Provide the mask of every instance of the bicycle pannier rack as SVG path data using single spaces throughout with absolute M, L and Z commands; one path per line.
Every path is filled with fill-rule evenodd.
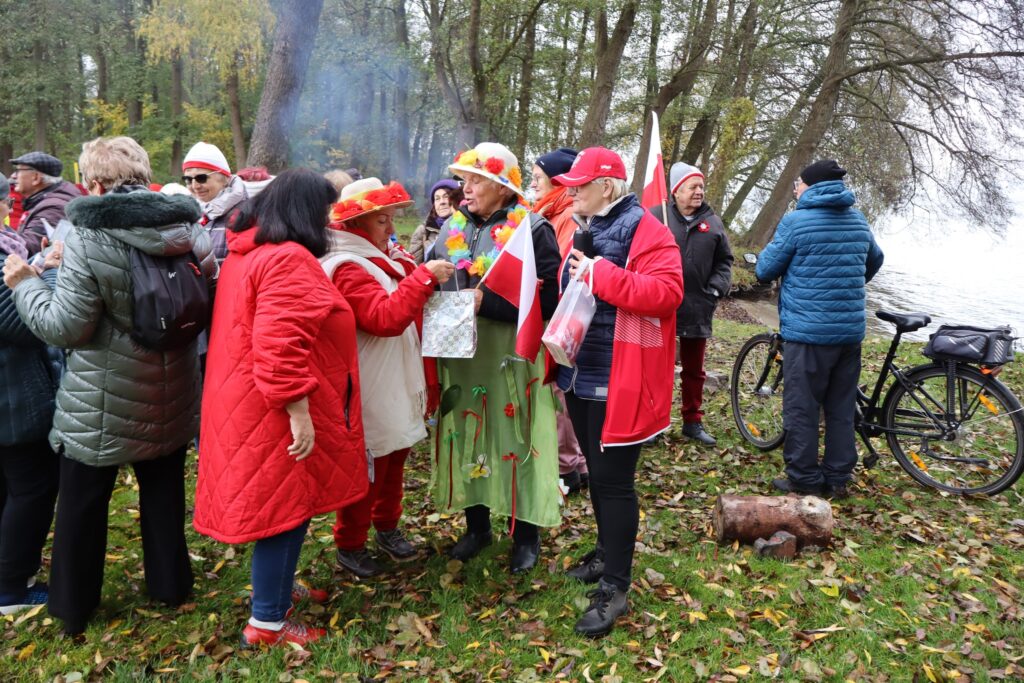
M 953 360 L 986 365 L 1002 365 L 1014 359 L 1013 338 L 1010 327 L 1003 327 L 990 329 L 967 326 L 941 325 L 930 337 L 922 353 L 927 357 L 934 360 Z

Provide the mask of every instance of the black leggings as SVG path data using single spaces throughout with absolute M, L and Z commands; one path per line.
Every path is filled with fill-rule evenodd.
M 475 533 L 487 533 L 491 532 L 490 509 L 484 505 L 475 505 L 465 508 L 468 531 Z M 539 538 L 539 531 L 536 525 L 517 519 L 515 525 L 513 536 L 513 540 L 516 545 L 529 545 L 537 542 Z
M 606 402 L 578 398 L 572 391 L 565 394 L 569 416 L 588 467 L 590 495 L 598 529 L 598 545 L 603 549 L 605 559 L 603 580 L 625 591 L 629 589 L 634 548 L 639 522 L 639 506 L 635 488 L 635 475 L 641 444 L 601 448 L 600 439 L 606 411 Z

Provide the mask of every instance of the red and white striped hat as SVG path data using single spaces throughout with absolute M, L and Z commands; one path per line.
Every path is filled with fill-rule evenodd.
M 220 173 L 230 177 L 232 174 L 227 159 L 221 150 L 215 145 L 204 142 L 198 142 L 187 153 L 182 165 L 182 170 L 193 168 L 204 169 Z

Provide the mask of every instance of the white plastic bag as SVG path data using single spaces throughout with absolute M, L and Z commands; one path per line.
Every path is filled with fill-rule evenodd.
M 596 303 L 589 284 L 581 277 L 591 262 L 587 261 L 582 266 L 576 277 L 570 280 L 542 337 L 542 341 L 556 362 L 564 367 L 574 367 L 576 358 L 596 311 Z

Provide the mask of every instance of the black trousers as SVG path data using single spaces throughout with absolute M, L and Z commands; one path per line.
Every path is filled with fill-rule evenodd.
M 603 580 L 625 591 L 629 589 L 635 542 L 639 523 L 639 505 L 635 487 L 635 476 L 641 445 L 606 447 L 601 451 L 600 439 L 606 411 L 606 402 L 578 398 L 573 392 L 567 392 L 566 401 L 569 415 L 589 471 L 589 489 L 598 529 L 598 546 L 604 550 L 605 564 Z
M 487 533 L 491 531 L 490 510 L 486 505 L 475 505 L 465 508 L 468 531 L 476 533 Z M 513 540 L 516 545 L 529 545 L 537 542 L 539 538 L 539 531 L 536 525 L 517 519 L 513 532 Z
M 58 498 L 50 580 L 49 613 L 65 621 L 65 631 L 80 632 L 100 601 L 107 543 L 108 507 L 119 470 L 118 466 L 92 467 L 63 456 L 60 465 L 61 484 Z M 146 587 L 150 597 L 173 606 L 183 603 L 193 587 L 193 577 L 185 541 L 184 464 L 187 450 L 185 446 L 157 459 L 132 463 L 139 488 L 139 507 Z
M 861 365 L 861 344 L 831 346 L 806 344 L 786 341 L 785 345 L 783 411 L 783 425 L 785 430 L 784 457 L 787 477 L 793 483 L 806 488 L 821 487 L 824 483 L 835 488 L 850 481 L 857 460 L 854 425 L 857 386 Z M 819 416 L 823 409 L 825 420 L 825 440 L 824 455 L 819 465 Z
M 6 595 L 24 592 L 28 582 L 38 571 L 41 564 L 42 550 L 53 519 L 59 474 L 58 457 L 44 440 L 31 443 L 0 447 L 0 543 L 0 592 Z

